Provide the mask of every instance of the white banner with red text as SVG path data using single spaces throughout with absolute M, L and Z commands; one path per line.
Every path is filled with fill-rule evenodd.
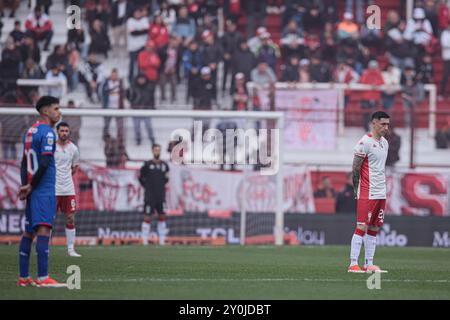
M 244 203 L 247 212 L 273 212 L 275 208 L 275 177 L 260 176 L 257 172 L 231 172 L 170 165 L 170 179 L 167 189 L 167 209 L 174 214 L 181 211 L 239 211 Z M 422 172 L 405 170 L 387 171 L 387 214 L 422 216 L 450 216 L 450 172 Z M 77 205 L 85 210 L 114 211 L 142 210 L 144 193 L 138 181 L 138 169 L 116 169 L 99 167 L 82 161 L 77 177 L 78 200 L 85 202 Z M 285 212 L 306 213 L 315 213 L 311 171 L 306 167 L 284 166 L 284 208 Z M 17 198 L 17 192 L 20 186 L 20 171 L 17 163 L 0 161 L 0 209 L 23 209 L 25 203 Z

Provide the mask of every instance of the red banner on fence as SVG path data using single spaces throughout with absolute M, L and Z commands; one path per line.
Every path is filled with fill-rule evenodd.
M 239 211 L 243 203 L 248 211 L 259 212 L 273 212 L 275 208 L 275 177 L 262 176 L 257 173 L 228 172 L 171 165 L 170 180 L 168 185 L 167 200 L 168 212 L 180 215 L 184 210 L 214 212 Z M 433 216 L 450 216 L 450 172 L 435 173 L 399 170 L 387 172 L 387 184 L 388 196 L 386 213 L 394 215 Z M 143 191 L 137 179 L 138 169 L 114 169 L 99 167 L 83 162 L 77 175 L 77 182 L 79 210 L 122 211 L 141 210 L 143 203 Z M 296 213 L 315 213 L 316 209 L 314 204 L 312 175 L 317 176 L 316 172 L 311 172 L 305 167 L 286 166 L 284 172 L 284 211 Z M 0 209 L 24 209 L 24 203 L 18 199 L 17 194 L 20 184 L 20 172 L 18 164 L 11 162 L 0 162 Z M 329 175 L 333 178 L 333 172 L 320 171 L 320 175 Z M 335 177 L 346 174 L 343 172 L 334 172 Z

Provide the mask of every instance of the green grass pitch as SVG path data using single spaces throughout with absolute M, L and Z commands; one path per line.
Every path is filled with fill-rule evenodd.
M 65 281 L 69 276 L 66 272 L 68 265 L 78 265 L 81 270 L 81 290 L 38 288 L 16 288 L 18 262 L 18 246 L 0 246 L 0 299 L 226 299 L 450 299 L 450 249 L 412 248 L 377 248 L 375 262 L 384 268 L 388 269 L 390 273 L 381 275 L 381 290 L 368 290 L 366 283 L 368 274 L 348 274 L 346 270 L 348 262 L 349 247 L 343 246 L 310 247 L 234 246 L 212 247 L 164 246 L 79 247 L 82 258 L 69 258 L 64 247 L 51 247 L 50 273 L 57 281 Z M 31 265 L 31 276 L 36 274 L 36 257 L 33 250 Z

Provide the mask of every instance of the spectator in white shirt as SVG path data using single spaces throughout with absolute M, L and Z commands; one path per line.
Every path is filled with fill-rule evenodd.
M 384 91 L 381 94 L 383 108 L 388 111 L 391 109 L 394 104 L 396 94 L 398 90 L 393 87 L 400 85 L 401 74 L 401 70 L 392 64 L 388 64 L 385 69 L 382 73 L 384 84 L 389 88 Z
M 113 109 L 120 109 L 120 98 L 122 87 L 122 83 L 119 77 L 118 70 L 114 68 L 111 72 L 111 74 L 101 85 L 102 103 L 102 107 L 106 109 L 110 108 Z M 111 121 L 111 117 L 105 117 L 105 122 L 103 131 L 103 135 L 109 134 L 109 129 Z
M 128 19 L 126 27 L 127 29 L 127 44 L 129 55 L 130 60 L 129 65 L 129 75 L 128 73 L 130 84 L 134 78 L 134 77 L 137 72 L 137 59 L 139 54 L 145 46 L 147 42 L 148 38 L 148 34 L 150 23 L 145 9 L 141 8 L 136 8 L 133 13 L 133 16 Z
M 426 17 L 424 9 L 420 8 L 415 8 L 413 14 L 413 19 L 408 20 L 405 31 L 404 36 L 406 40 L 412 41 L 415 45 L 426 46 L 431 40 L 433 35 L 433 31 L 432 26 L 430 22 Z
M 56 97 L 60 99 L 62 98 L 64 92 L 63 91 L 63 87 L 66 87 L 67 83 L 67 81 L 66 77 L 60 70 L 59 66 L 55 63 L 47 73 L 45 79 L 47 80 L 54 81 L 58 81 L 63 85 L 61 86 L 49 86 L 46 94 L 49 95 Z
M 262 86 L 274 84 L 277 80 L 277 78 L 273 70 L 269 67 L 267 63 L 263 61 L 262 61 L 260 62 L 259 62 L 256 68 L 252 70 L 251 75 L 251 80 L 256 84 Z

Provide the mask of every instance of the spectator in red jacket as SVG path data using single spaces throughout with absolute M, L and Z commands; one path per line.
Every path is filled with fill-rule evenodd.
M 44 47 L 44 51 L 48 51 L 48 48 L 53 35 L 52 26 L 52 22 L 46 13 L 42 13 L 42 9 L 39 7 L 34 8 L 34 12 L 29 15 L 26 20 L 25 25 L 26 30 L 32 33 L 36 42 L 45 41 Z
M 167 26 L 165 25 L 161 15 L 155 15 L 154 20 L 150 27 L 148 35 L 150 39 L 154 41 L 157 49 L 158 49 L 162 47 L 168 43 L 169 39 L 169 32 Z
M 369 129 L 370 116 L 376 108 L 380 105 L 381 97 L 381 91 L 377 90 L 368 90 L 363 92 L 361 103 L 361 107 L 363 110 L 364 127 L 367 132 Z M 374 87 L 383 85 L 384 83 L 383 77 L 377 61 L 373 60 L 368 63 L 368 69 L 363 72 L 360 79 L 360 83 L 363 84 L 374 86 Z
M 448 1 L 444 0 L 439 1 L 441 2 L 438 8 L 438 24 L 439 30 L 443 30 L 447 28 L 447 26 L 450 22 L 450 10 L 447 4 L 447 2 Z
M 143 51 L 140 52 L 138 58 L 138 63 L 139 71 L 145 75 L 149 81 L 156 83 L 158 80 L 158 70 L 160 66 L 161 62 L 159 57 L 156 51 L 156 45 L 153 40 L 149 40 L 146 45 Z

